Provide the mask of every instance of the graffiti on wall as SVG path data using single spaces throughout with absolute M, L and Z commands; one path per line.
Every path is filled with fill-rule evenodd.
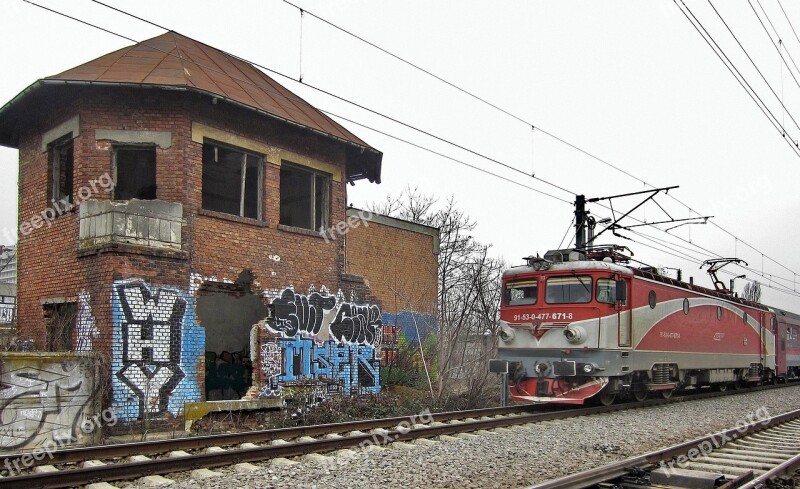
M 397 359 L 400 344 L 403 344 L 415 351 L 419 350 L 420 345 L 424 345 L 435 338 L 438 324 L 435 316 L 428 314 L 409 311 L 402 311 L 397 314 L 386 313 L 382 315 L 384 339 L 381 351 L 381 362 L 383 366 L 393 365 Z
M 74 351 L 93 351 L 93 340 L 99 333 L 90 303 L 90 294 L 83 289 L 79 295 L 79 310 L 76 327 L 77 344 Z
M 8 353 L 0 357 L 0 450 L 28 450 L 54 444 L 58 446 L 93 443 L 95 434 L 81 428 L 86 421 L 92 418 L 99 403 L 95 395 L 96 366 L 94 361 L 87 356 L 60 356 L 56 354 Z
M 196 367 L 204 347 L 202 330 L 195 324 L 193 298 L 180 290 L 168 287 L 154 288 L 141 281 L 127 281 L 114 284 L 113 306 L 114 310 L 114 406 L 123 412 L 118 416 L 123 420 L 143 419 L 148 416 L 162 416 L 169 412 L 176 416 L 182 409 L 182 402 L 200 400 Z
M 272 316 L 266 320 L 266 329 L 276 336 L 261 345 L 261 365 L 266 381 L 258 394 L 262 396 L 280 395 L 281 386 L 298 384 L 310 381 L 319 384 L 326 384 L 329 392 L 340 392 L 347 395 L 378 392 L 380 388 L 379 375 L 382 332 L 382 322 L 380 310 L 376 305 L 357 305 L 353 297 L 348 303 L 340 290 L 334 297 L 324 287 L 319 291 L 311 288 L 307 294 L 300 294 L 289 288 L 285 289 L 272 302 Z

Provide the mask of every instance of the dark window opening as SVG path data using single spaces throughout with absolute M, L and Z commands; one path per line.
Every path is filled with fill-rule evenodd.
M 533 280 L 528 280 L 509 282 L 506 285 L 506 304 L 510 306 L 521 305 L 532 305 L 537 303 L 538 280 Z
M 280 223 L 289 226 L 315 230 L 325 229 L 328 225 L 330 175 L 284 163 L 281 167 L 280 186 Z
M 546 294 L 545 301 L 550 304 L 577 303 L 587 303 L 591 301 L 592 297 L 592 279 L 588 276 L 575 276 L 573 277 L 561 277 L 548 279 L 546 285 Z
M 252 276 L 247 273 L 241 274 L 235 283 L 207 282 L 200 287 L 197 294 L 196 317 L 205 329 L 205 399 L 209 401 L 239 399 L 244 396 L 253 383 L 253 378 L 263 371 L 259 368 L 254 371 L 251 359 L 251 335 L 254 329 L 258 330 L 260 321 L 268 315 L 268 309 L 261 295 L 251 290 Z
M 657 303 L 656 292 L 652 289 L 649 293 L 648 298 L 648 302 L 651 309 L 655 308 Z
M 73 203 L 73 182 L 74 160 L 74 148 L 71 133 L 70 134 L 52 143 L 49 147 L 49 180 L 50 184 L 49 189 L 49 200 Z
M 77 304 L 73 302 L 68 303 L 48 304 L 43 305 L 43 310 L 46 327 L 46 341 L 45 350 L 51 352 L 72 350 L 72 338 L 75 328 L 77 313 Z
M 155 147 L 140 147 L 136 148 L 116 148 L 114 153 L 115 175 L 114 200 L 128 200 L 133 199 L 152 200 L 156 198 L 156 152 Z
M 202 195 L 202 205 L 204 209 L 256 219 L 261 219 L 261 190 L 263 159 L 258 156 L 235 149 L 212 143 L 205 142 L 203 146 Z

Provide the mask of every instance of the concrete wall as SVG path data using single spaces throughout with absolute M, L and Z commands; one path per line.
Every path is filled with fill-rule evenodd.
M 90 353 L 27 353 L 5 352 L 0 354 L 0 420 L 0 451 L 7 453 L 65 446 L 76 446 L 93 444 L 99 440 L 102 423 L 113 423 L 112 416 L 101 417 L 100 409 L 102 396 L 98 357 Z

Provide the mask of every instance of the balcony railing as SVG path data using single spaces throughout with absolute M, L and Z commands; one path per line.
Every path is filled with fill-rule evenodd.
M 120 202 L 91 199 L 80 203 L 80 218 L 79 245 L 80 249 L 92 248 L 111 243 L 117 243 L 180 251 L 182 247 L 182 237 L 183 213 L 182 204 L 158 200 L 140 200 L 136 199 Z

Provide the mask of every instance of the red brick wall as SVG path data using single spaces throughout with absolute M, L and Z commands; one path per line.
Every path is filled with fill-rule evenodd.
M 346 233 L 347 245 L 347 272 L 364 277 L 368 282 L 369 288 L 381 303 L 383 311 L 395 314 L 405 311 L 430 314 L 434 314 L 436 310 L 437 284 L 437 257 L 434 253 L 434 236 L 373 222 L 367 222 L 367 224 L 352 228 Z
M 154 284 L 187 287 L 190 271 L 208 277 L 235 279 L 243 269 L 251 269 L 260 289 L 277 289 L 293 285 L 299 290 L 324 285 L 334 291 L 342 285 L 339 278 L 343 263 L 343 239 L 327 242 L 318 236 L 279 228 L 279 161 L 266 161 L 264 175 L 264 222 L 260 224 L 230 216 L 199 215 L 202 192 L 202 144 L 191 141 L 192 122 L 198 122 L 265 144 L 285 149 L 337 166 L 345 173 L 344 148 L 339 144 L 256 114 L 222 104 L 212 105 L 210 98 L 155 90 L 97 89 L 78 91 L 76 99 L 25 131 L 20 146 L 20 220 L 24 221 L 48 207 L 47 197 L 48 157 L 41 150 L 41 134 L 76 115 L 80 116 L 81 133 L 74 141 L 74 192 L 106 172 L 112 173 L 112 145 L 95 139 L 95 129 L 154 131 L 168 131 L 173 134 L 170 148 L 157 148 L 157 197 L 164 200 L 182 202 L 186 224 L 183 231 L 184 249 L 190 258 L 186 261 L 145 256 L 129 257 L 115 253 L 108 255 L 77 257 L 78 215 L 77 209 L 27 236 L 20 236 L 19 265 L 19 301 L 20 335 L 33 337 L 41 349 L 44 336 L 41 299 L 64 296 L 73 301 L 83 288 L 91 292 L 93 309 L 102 332 L 109 327 L 110 278 L 142 277 L 152 279 Z M 331 180 L 330 223 L 345 219 L 346 184 Z M 110 198 L 109 194 L 101 193 L 94 198 Z
M 181 252 L 159 252 L 115 245 L 89 251 L 78 249 L 79 223 L 77 209 L 26 236 L 20 236 L 18 258 L 19 280 L 18 294 L 19 336 L 34 338 L 36 348 L 44 349 L 46 329 L 41 300 L 60 297 L 75 302 L 83 289 L 89 293 L 92 312 L 99 334 L 93 342 L 93 350 L 109 354 L 121 345 L 114 345 L 112 302 L 114 280 L 142 279 L 147 287 L 189 290 L 191 275 L 235 280 L 242 270 L 251 269 L 254 280 L 253 290 L 275 292 L 291 285 L 303 293 L 311 286 L 326 286 L 334 293 L 341 288 L 348 300 L 354 290 L 358 299 L 395 311 L 408 308 L 391 306 L 397 301 L 388 290 L 389 283 L 407 291 L 418 311 L 431 311 L 435 304 L 436 267 L 431 237 L 373 225 L 368 228 L 367 242 L 350 250 L 352 274 L 366 275 L 382 292 L 373 295 L 364 282 L 345 274 L 345 245 L 343 236 L 326 240 L 313 233 L 279 227 L 280 161 L 273 161 L 271 153 L 265 161 L 263 222 L 202 211 L 202 143 L 192 141 L 192 122 L 199 123 L 257 143 L 294 153 L 337 169 L 345 176 L 345 149 L 342 144 L 273 119 L 222 103 L 212 105 L 210 97 L 169 91 L 94 87 L 80 90 L 65 90 L 59 98 L 51 100 L 53 109 L 23 129 L 20 145 L 20 222 L 48 208 L 48 154 L 41 152 L 42 134 L 79 114 L 81 134 L 74 139 L 74 193 L 107 172 L 112 174 L 112 143 L 96 140 L 95 129 L 171 132 L 171 146 L 157 149 L 157 199 L 183 203 L 184 221 Z M 331 178 L 329 222 L 333 225 L 346 219 L 346 184 Z M 136 408 L 116 396 L 113 402 L 136 420 Z M 203 392 L 203 365 L 199 358 L 192 372 L 198 379 L 199 392 Z M 100 192 L 92 197 L 106 200 L 112 195 Z M 404 248 L 397 240 L 410 240 Z

